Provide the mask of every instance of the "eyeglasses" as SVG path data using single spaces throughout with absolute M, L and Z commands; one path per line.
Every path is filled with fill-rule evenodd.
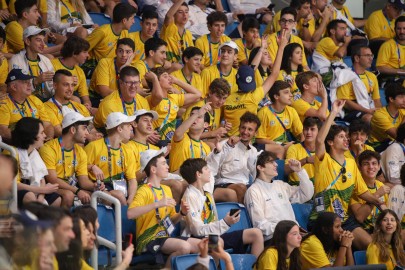
M 140 81 L 125 81 L 121 80 L 125 85 L 129 87 L 133 87 L 139 85 L 140 85 Z
M 365 55 L 358 55 L 360 56 L 369 57 L 370 58 L 374 58 L 374 54 L 367 54 Z
M 344 174 L 346 174 L 346 170 L 345 167 L 343 167 L 340 169 L 340 173 L 342 176 L 342 181 L 344 184 L 347 180 L 347 176 Z
M 288 19 L 280 19 L 280 23 L 283 24 L 292 24 L 296 21 L 292 19 L 290 19 L 286 20 Z

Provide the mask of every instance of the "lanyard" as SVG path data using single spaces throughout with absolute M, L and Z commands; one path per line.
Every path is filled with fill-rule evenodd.
M 110 144 L 109 139 L 107 136 L 104 140 L 107 147 L 108 157 L 108 163 L 109 177 L 111 183 L 112 181 L 112 163 L 111 152 L 111 148 Z M 125 179 L 124 178 L 124 170 L 123 165 L 124 161 L 123 158 L 123 154 L 121 144 L 119 149 L 120 151 L 121 173 L 121 180 Z
M 158 202 L 159 200 L 154 190 L 154 188 L 149 182 L 148 185 L 150 188 L 153 194 L 154 198 L 154 202 Z M 155 207 L 155 212 L 156 218 L 159 224 L 161 220 L 162 220 L 160 216 L 160 214 L 157 207 L 156 209 Z M 163 188 L 161 186 L 162 193 L 162 197 L 166 196 L 165 195 Z M 167 207 L 165 207 L 166 217 L 167 215 Z
M 391 22 L 386 15 L 384 11 L 382 11 L 383 14 L 388 24 L 389 28 L 391 31 L 391 32 L 395 32 L 391 27 Z
M 122 104 L 123 109 L 123 113 L 126 115 L 128 115 L 127 108 L 126 110 L 126 105 L 125 105 L 126 103 L 122 97 L 121 92 L 119 92 L 119 94 Z M 132 102 L 134 105 L 134 110 L 133 115 L 136 111 L 136 101 L 134 97 L 132 101 Z
M 116 58 L 114 58 L 114 67 L 116 75 L 116 82 L 118 88 L 119 85 L 119 71 L 118 67 L 116 63 Z
M 150 68 L 146 61 L 144 61 L 145 66 L 148 72 L 150 71 Z
M 203 218 L 204 224 L 208 224 L 208 217 L 207 210 L 205 206 L 207 205 L 211 214 L 213 211 L 213 205 L 211 201 L 209 192 L 205 191 L 204 192 L 205 197 L 206 195 L 206 200 L 203 206 Z
M 213 55 L 211 45 L 212 44 L 210 34 L 207 34 L 207 38 L 208 42 L 209 51 L 210 65 L 214 64 L 213 63 Z M 220 56 L 220 51 L 218 50 L 217 64 L 219 62 Z M 217 44 L 219 43 L 215 43 L 213 44 Z
M 392 124 L 395 125 L 399 115 L 399 110 L 395 116 L 392 116 L 389 112 L 387 108 L 387 106 L 385 107 L 387 111 L 387 112 L 393 119 Z
M 170 99 L 167 98 L 168 102 L 168 111 L 166 116 L 160 127 L 160 130 L 165 126 L 168 121 L 168 120 L 170 116 L 171 107 L 171 103 Z
M 310 151 L 305 147 L 303 142 L 300 142 L 300 143 L 302 146 L 306 151 L 309 157 L 313 156 L 312 155 Z
M 65 158 L 65 154 L 64 156 L 65 150 L 65 149 L 62 142 L 62 138 L 60 136 L 58 139 L 59 144 L 61 148 L 62 157 L 63 175 L 63 180 L 67 180 L 66 175 L 65 164 L 66 166 Z M 76 155 L 74 145 L 72 149 L 73 151 L 73 164 L 74 168 L 72 176 L 75 174 L 76 168 Z
M 342 170 L 341 169 L 339 173 L 336 177 L 333 181 L 333 182 L 329 184 L 329 186 L 324 190 L 326 191 L 332 188 L 335 184 L 341 175 L 342 174 Z M 343 164 L 344 165 L 340 165 L 336 160 L 332 158 L 335 162 L 336 162 L 343 168 L 345 168 L 346 164 L 346 159 Z M 336 171 L 334 171 L 334 172 L 336 176 Z
M 22 117 L 26 117 L 25 114 L 25 109 L 23 110 L 22 111 L 18 105 L 17 105 L 18 103 L 14 100 L 10 94 L 9 93 L 9 97 L 11 101 L 12 101 L 14 105 L 17 109 Z M 24 105 L 22 105 L 26 102 L 28 106 L 31 113 L 31 115 L 34 119 L 35 117 L 36 119 L 35 114 L 28 100 L 29 99 L 25 99 L 23 103 L 21 105 L 24 109 Z M 28 115 L 27 116 L 28 118 Z
M 398 41 L 395 39 L 394 38 L 396 45 L 397 49 L 398 61 L 398 67 L 400 70 L 401 66 L 401 52 L 400 50 Z
M 62 3 L 62 4 L 66 9 L 68 13 L 70 18 L 73 18 L 72 13 L 66 4 L 61 0 L 60 2 Z M 80 12 L 77 11 L 78 18 L 78 20 L 80 16 Z
M 221 78 L 225 77 L 223 76 L 228 77 L 231 72 L 232 72 L 232 67 L 229 73 L 227 74 L 223 74 L 221 71 L 220 67 L 220 63 L 217 63 L 217 68 L 220 74 L 220 78 Z
M 193 139 L 188 135 L 188 136 L 190 139 L 190 146 L 191 158 L 196 158 L 194 151 L 193 143 Z M 201 140 L 199 141 L 200 151 L 200 157 L 203 158 L 206 156 L 205 152 L 204 152 Z
M 181 69 L 181 72 L 184 78 L 189 85 L 193 84 L 192 83 L 193 75 L 193 73 L 191 73 L 191 78 L 189 81 L 184 73 L 183 69 Z
M 64 106 L 68 106 L 69 104 L 71 105 L 73 110 L 76 112 L 78 112 L 78 111 L 74 105 L 74 104 L 70 102 L 66 105 L 60 104 L 63 106 L 60 106 L 58 101 L 56 101 L 56 100 L 53 96 L 51 99 L 52 101 L 58 109 L 63 116 L 62 107 Z

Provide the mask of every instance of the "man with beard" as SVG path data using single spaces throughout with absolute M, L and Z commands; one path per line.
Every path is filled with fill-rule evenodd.
M 328 1 L 326 0 L 311 0 L 311 6 L 312 16 L 314 17 L 315 23 L 315 30 L 312 36 L 312 41 L 315 42 L 319 42 L 321 39 L 326 33 L 326 29 L 328 24 L 332 19 L 333 12 L 332 8 L 328 5 Z
M 44 103 L 46 112 L 50 119 L 51 123 L 54 128 L 54 137 L 58 137 L 61 136 L 62 132 L 63 108 L 66 107 L 73 111 L 78 112 L 82 115 L 86 117 L 90 116 L 88 109 L 83 105 L 71 99 L 73 95 L 74 89 L 74 81 L 73 76 L 71 72 L 67 70 L 62 69 L 57 71 L 56 70 L 53 80 L 54 87 L 55 93 L 51 99 Z

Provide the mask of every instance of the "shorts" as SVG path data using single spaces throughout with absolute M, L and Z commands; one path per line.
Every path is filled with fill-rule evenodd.
M 364 112 L 356 111 L 345 111 L 345 115 L 343 119 L 345 121 L 350 123 L 356 119 L 361 119 L 364 114 L 365 116 L 365 113 Z
M 362 227 L 360 223 L 356 220 L 354 216 L 349 216 L 347 220 L 341 224 L 343 229 L 344 230 L 352 232 L 357 228 L 360 227 Z
M 235 231 L 227 233 L 222 234 L 221 237 L 223 239 L 224 243 L 224 249 L 233 249 L 233 253 L 236 254 L 242 254 L 246 253 L 247 245 L 244 245 L 243 240 L 243 234 L 244 230 L 237 230 L 239 231 Z
M 25 195 L 31 191 L 25 190 L 18 190 L 17 192 L 18 208 L 22 208 L 23 206 L 23 200 Z M 48 204 L 49 205 L 50 205 L 57 200 L 60 196 L 60 195 L 54 192 L 54 193 L 49 194 L 45 194 L 45 196 L 44 197 Z
M 186 241 L 190 238 L 188 237 L 159 237 L 161 238 L 156 238 L 156 239 L 149 242 L 146 246 L 147 252 L 151 253 L 155 258 L 156 263 L 162 265 L 165 263 L 164 260 L 163 254 L 161 251 L 161 249 L 164 244 L 167 240 L 171 238 L 180 239 Z
M 217 188 L 226 188 L 230 185 L 232 184 L 230 183 L 226 183 L 222 184 L 214 185 L 214 190 Z

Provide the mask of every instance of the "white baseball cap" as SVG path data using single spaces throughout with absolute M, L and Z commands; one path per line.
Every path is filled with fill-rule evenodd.
M 236 50 L 237 51 L 238 51 L 238 47 L 236 43 L 233 41 L 227 41 L 223 43 L 219 46 L 218 50 L 222 50 L 220 49 L 226 46 L 228 46 Z
M 120 112 L 112 112 L 107 116 L 106 123 L 106 129 L 108 130 L 114 128 L 123 123 L 129 123 L 134 121 L 135 119 L 135 115 L 129 116 L 126 115 Z
M 167 149 L 167 147 L 164 147 L 159 150 L 154 150 L 150 149 L 142 152 L 140 154 L 140 161 L 141 169 L 140 167 L 141 172 L 143 172 L 146 166 L 147 166 L 151 159 L 163 153 L 166 153 Z
M 158 119 L 158 115 L 156 111 L 151 110 L 139 109 L 141 110 L 137 110 L 134 115 L 135 117 L 135 119 L 143 115 L 147 114 L 151 114 L 153 116 L 153 120 L 154 120 Z
M 45 34 L 49 33 L 51 31 L 47 28 L 43 28 L 43 29 L 36 26 L 28 26 L 23 32 L 23 38 L 24 40 L 29 37 L 32 36 L 37 35 L 43 32 L 45 32 Z
M 92 117 L 85 117 L 79 113 L 74 111 L 70 111 L 65 114 L 63 119 L 62 122 L 62 129 L 63 129 L 77 122 L 88 121 L 90 121 L 94 118 Z

